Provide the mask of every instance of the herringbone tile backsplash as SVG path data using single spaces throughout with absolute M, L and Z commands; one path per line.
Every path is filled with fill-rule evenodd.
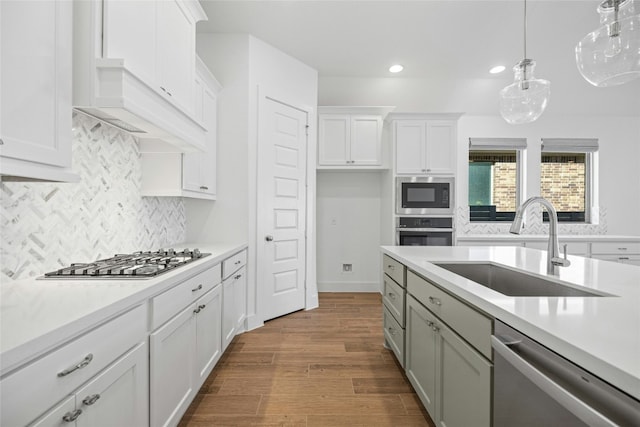
M 82 177 L 79 183 L 0 182 L 0 217 L 2 232 L 0 280 L 4 281 L 38 276 L 74 262 L 86 262 L 132 251 L 156 249 L 184 241 L 186 236 L 185 207 L 181 198 L 142 197 L 140 156 L 137 143 L 131 135 L 78 113 L 73 117 L 73 169 Z

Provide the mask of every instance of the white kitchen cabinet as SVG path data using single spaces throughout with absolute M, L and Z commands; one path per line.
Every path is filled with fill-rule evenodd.
M 206 144 L 205 130 L 195 117 L 194 87 L 196 60 L 195 39 L 197 22 L 207 18 L 199 2 L 189 0 L 143 1 L 99 0 L 73 2 L 74 12 L 73 70 L 74 74 L 73 106 L 83 112 L 132 133 L 140 139 L 161 146 L 168 143 L 181 152 L 203 150 Z
M 491 426 L 491 383 L 492 365 L 448 327 L 437 317 L 411 296 L 407 296 L 406 352 L 405 363 L 406 374 L 423 404 L 437 425 L 457 427 L 474 426 Z
M 222 271 L 223 277 L 223 286 L 222 290 L 223 298 L 223 313 L 222 328 L 223 352 L 236 334 L 243 332 L 245 328 L 244 323 L 246 316 L 246 308 L 247 282 L 246 271 L 247 251 L 244 250 L 226 259 L 223 263 Z
M 182 416 L 191 402 L 191 398 L 195 393 L 194 375 L 195 365 L 195 305 L 190 305 L 161 328 L 150 335 L 150 422 L 152 426 L 160 426 L 177 425 Z
M 198 312 L 196 318 L 196 352 L 195 365 L 196 383 L 198 387 L 202 385 L 222 355 L 222 341 L 221 337 L 222 331 L 222 320 L 221 316 L 222 310 L 222 288 L 218 286 L 213 290 L 198 300 L 196 304 Z
M 394 120 L 395 171 L 399 175 L 455 175 L 456 162 L 457 128 L 457 119 L 438 120 L 434 119 L 414 119 L 412 120 Z
M 382 119 L 378 116 L 354 115 L 323 114 L 319 116 L 319 147 L 318 166 L 382 166 Z
M 318 169 L 384 169 L 384 155 L 382 134 L 384 118 L 393 107 L 319 107 L 318 126 Z
M 634 242 L 626 242 L 620 241 L 618 242 L 595 242 L 591 244 L 591 257 L 598 259 L 640 266 L 640 243 Z
M 72 121 L 71 97 L 72 73 L 72 3 L 64 1 L 22 1 L 13 0 L 0 2 L 0 149 L 1 164 L 0 174 L 18 180 L 25 178 L 48 181 L 78 182 L 79 178 L 71 169 Z
M 177 425 L 196 393 L 219 359 L 222 353 L 221 332 L 222 315 L 221 308 L 222 288 L 220 284 L 221 278 L 221 265 L 217 264 L 151 299 L 151 323 L 153 331 L 150 336 L 150 421 L 153 426 Z
M 62 425 L 61 410 L 63 415 L 81 409 L 82 414 L 76 413 L 78 423 L 83 415 L 92 425 L 99 425 L 92 421 L 96 416 L 106 423 L 124 418 L 125 423 L 111 422 L 111 425 L 130 425 L 135 426 L 148 424 L 147 412 L 148 392 L 148 355 L 145 343 L 147 334 L 147 314 L 146 305 L 140 305 L 99 326 L 87 333 L 59 347 L 2 378 L 0 382 L 1 401 L 0 425 L 14 426 L 25 425 L 35 422 L 44 425 Z M 115 402 L 134 402 L 123 404 L 122 413 L 107 416 L 104 408 L 110 406 Z M 75 395 L 73 410 L 64 404 L 65 410 L 60 409 L 60 402 L 71 395 Z M 101 395 L 94 405 L 83 404 L 81 400 L 96 393 Z
M 197 74 L 194 86 L 194 104 L 195 118 L 206 130 L 206 148 L 204 152 L 189 153 L 169 152 L 155 152 L 160 147 L 155 143 L 142 143 L 140 147 L 143 173 L 141 195 L 150 196 L 185 197 L 212 200 L 216 200 L 217 182 L 217 99 L 221 86 L 199 58 L 197 64 Z

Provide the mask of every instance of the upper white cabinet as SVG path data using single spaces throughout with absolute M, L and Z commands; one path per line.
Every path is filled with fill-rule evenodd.
M 76 182 L 79 178 L 71 170 L 72 111 L 71 107 L 72 61 L 72 2 L 60 1 L 25 1 L 11 0 L 0 2 L 0 153 L 1 159 L 0 174 L 18 179 L 25 178 L 40 180 Z
M 196 72 L 193 88 L 194 111 L 196 120 L 206 129 L 206 146 L 204 152 L 190 153 L 179 153 L 169 147 L 160 145 L 155 142 L 142 141 L 140 145 L 142 167 L 143 171 L 142 184 L 142 196 L 177 196 L 212 200 L 216 200 L 217 176 L 217 99 L 221 86 L 200 59 L 197 57 Z M 157 151 L 158 148 L 169 148 L 169 152 Z
M 383 119 L 392 107 L 319 107 L 319 114 L 318 169 L 336 169 L 357 167 L 361 169 L 373 168 L 378 169 L 383 168 L 383 142 L 382 137 Z
M 206 131 L 195 116 L 194 86 L 196 57 L 195 44 L 196 22 L 207 18 L 197 0 L 136 1 L 102 0 L 102 1 L 74 1 L 74 83 L 73 104 L 77 109 L 130 132 L 142 139 L 160 140 L 178 147 L 183 151 L 203 150 L 206 145 Z
M 460 115 L 405 115 L 399 114 L 394 116 L 395 171 L 397 175 L 451 175 L 455 174 L 457 135 L 457 120 Z

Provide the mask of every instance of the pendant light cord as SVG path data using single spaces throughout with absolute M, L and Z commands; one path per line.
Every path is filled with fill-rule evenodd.
M 524 58 L 526 61 L 527 57 L 527 41 L 526 43 L 527 37 L 527 4 L 526 0 L 524 0 L 524 27 L 523 25 L 524 31 Z

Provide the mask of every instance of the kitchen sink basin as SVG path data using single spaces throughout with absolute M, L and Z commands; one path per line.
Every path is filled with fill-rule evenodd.
M 585 297 L 593 297 L 610 296 L 607 294 L 584 290 L 518 271 L 513 270 L 488 263 L 435 263 L 435 265 L 503 294 L 509 296 L 525 297 L 529 296 L 538 297 L 544 296 Z

